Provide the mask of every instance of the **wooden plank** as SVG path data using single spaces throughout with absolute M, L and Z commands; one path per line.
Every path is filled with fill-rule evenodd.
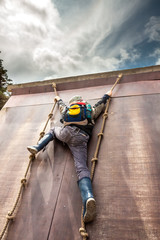
M 88 232 L 91 239 L 124 239 L 122 240 L 135 239 L 141 240 L 150 239 L 160 239 L 160 185 L 159 144 L 160 129 L 159 126 L 160 111 L 159 107 L 160 101 L 160 95 L 154 95 L 131 97 L 115 99 L 111 102 L 110 113 L 105 130 L 105 136 L 102 142 L 99 159 L 94 180 L 94 191 L 96 196 L 97 206 L 97 218 L 92 224 L 88 225 Z
M 20 207 L 18 213 L 14 222 L 10 226 L 8 235 L 7 240 L 14 239 L 16 240 L 25 238 L 27 240 L 34 240 L 36 239 L 43 240 L 48 238 L 48 234 L 50 229 L 50 225 L 52 221 L 52 217 L 54 213 L 56 207 L 59 190 L 61 186 L 61 183 L 66 162 L 65 154 L 63 154 L 64 148 L 61 144 L 56 142 L 54 147 L 52 141 L 47 147 L 46 151 L 40 153 L 37 159 L 33 165 L 30 178 L 28 187 L 24 193 Z M 62 153 L 64 157 L 62 159 Z
M 0 127 L 0 181 L 1 185 L 0 194 L 0 228 L 2 229 L 3 224 L 5 220 L 5 217 L 10 209 L 13 207 L 13 202 L 16 198 L 20 184 L 20 180 L 23 176 L 28 162 L 28 153 L 26 149 L 27 144 L 29 144 L 30 135 L 31 133 L 27 130 L 34 128 L 33 135 L 33 140 L 34 142 L 36 132 L 39 126 L 35 126 L 35 124 L 38 120 L 38 113 L 40 109 L 37 107 L 37 111 L 33 111 L 34 107 L 30 108 L 31 112 L 25 108 L 25 110 L 21 108 L 3 109 L 1 110 L 0 119 L 1 124 Z M 34 122 L 29 123 L 31 119 Z M 41 119 L 43 123 L 43 116 Z
M 39 134 L 42 129 L 46 120 L 46 117 L 50 111 L 51 105 L 38 106 L 34 107 L 33 105 L 28 107 L 21 107 L 5 109 L 1 110 L 0 119 L 1 124 L 0 127 L 0 168 L 0 181 L 1 185 L 0 192 L 0 229 L 2 229 L 6 220 L 5 218 L 8 212 L 8 211 L 12 209 L 18 193 L 20 186 L 20 181 L 23 177 L 27 167 L 28 163 L 28 158 L 29 154 L 25 146 L 36 143 L 39 137 Z M 32 217 L 32 213 L 28 220 L 28 215 L 30 214 L 33 207 L 30 203 L 34 203 L 36 209 L 36 204 L 35 204 L 38 187 L 39 185 L 43 186 L 43 182 L 35 177 L 33 188 L 30 189 L 30 181 L 26 192 L 28 191 L 28 195 L 26 195 L 26 203 L 27 207 L 23 207 L 28 210 L 23 217 L 23 222 L 18 216 L 13 224 L 17 225 L 22 228 L 17 230 L 15 234 L 21 234 L 17 231 L 25 232 L 24 224 L 25 222 L 27 227 L 27 221 L 31 221 Z M 33 174 L 39 170 L 39 163 L 35 162 Z M 45 218 L 43 218 L 38 221 L 36 226 L 38 226 L 38 222 L 41 226 Z M 52 217 L 53 212 L 49 213 L 48 211 L 48 218 Z M 40 199 L 39 204 L 42 203 L 42 197 L 39 192 Z M 47 209 L 41 205 L 44 212 Z M 33 178 L 37 175 L 31 175 Z M 35 190 L 35 194 L 33 198 L 34 189 Z M 35 218 L 38 218 L 38 215 L 35 215 Z M 50 225 L 50 219 L 49 222 L 48 229 Z M 49 234 L 46 231 L 45 235 Z M 13 233 L 11 232 L 11 238 Z M 22 239 L 21 237 L 17 239 Z M 47 195 L 47 192 L 44 194 Z M 14 228 L 13 232 L 15 232 Z
M 73 159 L 70 153 L 68 152 L 66 153 L 68 154 L 66 166 L 64 173 L 62 185 L 60 191 L 56 208 L 53 218 L 53 221 L 51 227 L 49 238 L 48 240 L 55 239 L 53 240 L 57 240 L 72 239 L 81 240 L 79 233 L 81 210 L 81 199 L 77 183 L 77 179 L 74 167 Z

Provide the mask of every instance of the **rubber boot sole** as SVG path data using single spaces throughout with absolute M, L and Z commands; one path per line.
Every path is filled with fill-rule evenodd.
M 87 223 L 93 221 L 96 215 L 96 202 L 94 198 L 89 198 L 86 202 L 86 211 L 84 217 L 84 222 Z
M 35 154 L 39 153 L 37 152 L 39 151 L 35 148 L 31 146 L 28 146 L 27 149 L 30 153 Z

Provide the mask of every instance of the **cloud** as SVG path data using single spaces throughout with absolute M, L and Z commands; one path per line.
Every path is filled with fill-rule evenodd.
M 71 6 L 67 11 L 63 11 L 63 5 L 58 1 L 44 0 L 37 0 L 33 1 L 29 0 L 16 0 L 12 1 L 8 0 L 3 0 L 0 4 L 1 5 L 0 32 L 1 49 L 6 67 L 11 76 L 15 82 L 21 82 L 41 80 L 48 78 L 61 77 L 86 74 L 95 72 L 116 70 L 122 66 L 128 61 L 133 61 L 140 56 L 134 48 L 134 45 L 142 41 L 144 36 L 143 35 L 136 36 L 135 32 L 138 25 L 135 24 L 134 31 L 127 30 L 122 33 L 123 27 L 127 28 L 127 22 L 138 10 L 143 7 L 143 1 L 136 0 L 132 1 L 128 0 L 117 0 L 116 3 L 110 0 L 92 1 L 85 3 L 85 1 L 79 2 L 77 8 L 73 7 L 74 2 L 69 0 Z M 59 4 L 59 8 L 55 3 Z
M 149 57 L 153 57 L 155 60 L 155 65 L 160 65 L 160 48 L 156 48 L 153 53 L 149 55 Z
M 160 48 L 156 48 L 158 49 L 155 49 L 153 53 L 149 55 L 151 56 L 149 57 L 156 57 L 160 56 Z
M 90 9 L 84 10 L 80 20 L 80 16 L 75 18 L 76 12 L 72 14 L 72 18 L 67 19 L 67 16 L 65 16 L 65 20 L 68 24 L 70 19 L 72 22 L 69 26 L 63 27 L 64 31 L 64 36 L 70 36 L 60 40 L 61 42 L 62 49 L 59 48 L 59 53 L 61 53 L 61 58 L 59 54 L 57 59 L 53 65 L 57 67 L 54 72 L 50 77 L 57 77 L 59 72 L 61 72 L 62 76 L 78 75 L 103 71 L 114 70 L 120 67 L 121 64 L 126 61 L 123 56 L 119 61 L 119 55 L 123 55 L 120 51 L 122 45 L 123 51 L 128 51 L 124 49 L 127 45 L 132 49 L 133 42 L 138 37 L 126 37 L 126 33 L 124 38 L 119 40 L 119 44 L 115 46 L 108 51 L 106 46 L 103 47 L 104 53 L 99 55 L 98 49 L 100 44 L 106 39 L 117 29 L 119 30 L 122 24 L 124 24 L 127 20 L 134 12 L 138 7 L 138 1 L 134 1 L 134 3 L 130 1 L 123 1 L 117 0 L 116 5 L 111 1 L 101 1 L 97 4 L 95 1 L 90 7 L 89 5 Z M 133 58 L 133 55 L 138 57 L 138 54 L 133 51 L 132 55 L 128 53 L 128 60 Z M 69 56 L 69 60 L 68 62 L 65 56 Z M 114 10 L 117 14 L 112 14 Z M 112 42 L 112 39 L 109 40 Z
M 72 70 L 74 73 L 74 75 L 82 75 L 82 73 L 83 71 L 83 74 L 96 73 L 100 72 L 113 71 L 119 69 L 121 68 L 119 67 L 124 67 L 126 62 L 128 61 L 135 62 L 140 56 L 140 54 L 134 49 L 130 49 L 132 50 L 128 51 L 124 49 L 120 49 L 120 53 L 118 57 L 104 57 L 104 58 L 97 55 L 93 56 L 91 59 L 84 61 L 83 62 L 83 57 L 79 56 L 77 56 L 77 60 L 76 61 L 71 58 L 72 59 L 70 60 L 74 62 L 67 61 L 69 60 L 66 61 L 66 65 L 63 66 L 64 67 L 60 69 L 62 74 L 65 74 L 61 76 L 72 76 L 71 73 L 71 64 L 72 62 Z M 56 77 L 58 77 L 57 73 L 55 70 L 54 74 L 48 75 L 44 78 L 47 79 L 52 79 Z M 69 67 L 70 71 L 68 73 L 68 69 Z M 61 63 L 59 66 L 59 69 L 61 65 L 62 67 Z
M 120 49 L 121 62 L 124 63 L 124 62 L 130 60 L 128 61 L 135 62 L 135 60 L 139 59 L 141 55 L 136 49 L 130 49 L 130 51 L 126 52 L 128 51 L 124 49 Z
M 60 21 L 59 15 L 53 4 L 49 0 L 43 1 L 32 1 L 28 0 L 18 1 L 19 0 L 12 1 L 6 0 L 1 3 L 0 33 L 0 37 L 2 54 L 4 57 L 4 63 L 7 62 L 6 66 L 9 71 L 7 72 L 11 72 L 12 77 L 20 81 L 23 81 L 23 77 L 27 78 L 27 73 L 30 80 L 30 75 L 32 75 L 32 80 L 36 78 L 38 80 L 36 76 L 40 77 L 39 70 L 41 69 L 38 58 L 36 65 L 34 57 L 37 51 L 37 48 L 42 46 L 46 44 L 53 48 L 56 43 L 58 43 L 61 36 L 61 32 L 57 27 Z M 48 41 L 45 40 L 48 39 Z M 42 74 L 43 77 L 43 71 Z
M 160 65 L 160 57 L 156 62 L 155 66 L 156 65 Z
M 148 35 L 149 39 L 149 42 L 154 41 L 158 41 L 159 43 L 160 39 L 160 17 L 152 16 L 147 24 L 146 23 L 145 30 L 145 34 Z

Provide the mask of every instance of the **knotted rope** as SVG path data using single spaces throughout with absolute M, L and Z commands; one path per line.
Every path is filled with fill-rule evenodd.
M 102 116 L 103 118 L 101 127 L 100 131 L 97 136 L 98 136 L 97 144 L 96 147 L 94 155 L 92 159 L 91 160 L 91 181 L 93 181 L 93 179 L 95 171 L 96 164 L 98 160 L 98 155 L 100 147 L 102 136 L 103 138 L 104 133 L 104 129 L 106 120 L 108 117 L 108 112 L 109 106 L 111 99 L 110 97 L 107 102 L 105 110 L 103 115 Z M 87 239 L 89 236 L 86 230 L 85 224 L 83 218 L 83 211 L 84 207 L 82 205 L 81 218 L 81 229 L 80 227 L 79 231 L 81 235 L 83 240 L 87 240 Z M 122 77 L 122 73 L 121 75 L 120 73 L 116 81 L 112 87 L 111 89 L 113 92 L 113 90 Z
M 0 240 L 3 239 L 4 236 L 8 228 L 10 223 L 15 217 L 15 210 L 16 210 L 19 203 L 24 189 L 27 183 L 27 179 L 28 173 L 35 158 L 35 155 L 33 154 L 32 153 L 29 157 L 29 162 L 23 178 L 21 179 L 20 183 L 21 183 L 19 191 L 14 204 L 11 211 L 9 211 L 7 216 L 6 217 L 6 221 L 3 228 L 1 233 L 0 234 Z M 45 135 L 45 131 L 49 121 L 52 117 L 53 116 L 53 112 L 57 102 L 55 98 L 54 101 L 54 103 L 52 108 L 45 125 L 43 130 L 40 134 L 39 140 Z M 56 96 L 57 96 L 56 85 L 57 84 L 53 83 L 52 86 L 54 90 Z
M 45 135 L 45 131 L 49 121 L 52 117 L 53 116 L 53 112 L 55 108 L 57 102 L 55 98 L 54 100 L 54 103 L 50 113 L 49 112 L 48 118 L 42 132 L 40 134 L 39 140 L 38 141 Z M 58 96 L 56 88 L 56 84 L 54 83 L 53 82 L 52 86 L 54 90 L 56 96 Z

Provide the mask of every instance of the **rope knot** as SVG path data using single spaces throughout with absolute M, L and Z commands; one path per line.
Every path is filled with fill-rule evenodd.
M 82 237 L 88 237 L 88 233 L 87 233 L 85 228 L 81 227 L 79 230 L 80 233 Z
M 33 161 L 34 161 L 35 157 L 35 154 L 31 154 L 29 157 L 30 160 Z
M 91 163 L 92 162 L 98 161 L 98 158 L 94 157 L 91 159 Z
M 9 220 L 13 220 L 14 218 L 14 217 L 11 212 L 8 212 L 8 215 L 5 217 Z
M 41 139 L 45 134 L 45 132 L 43 130 L 40 134 Z
M 98 133 L 98 138 L 99 136 L 103 136 L 103 135 L 102 131 L 101 133 Z
M 50 118 L 52 118 L 53 114 L 51 113 L 47 116 Z
M 52 87 L 55 88 L 56 88 L 56 83 L 53 82 Z
M 28 179 L 25 178 L 21 179 L 21 183 L 22 185 L 26 185 L 27 181 L 27 180 Z
M 108 116 L 108 113 L 104 113 L 103 116 L 105 118 L 109 117 Z

